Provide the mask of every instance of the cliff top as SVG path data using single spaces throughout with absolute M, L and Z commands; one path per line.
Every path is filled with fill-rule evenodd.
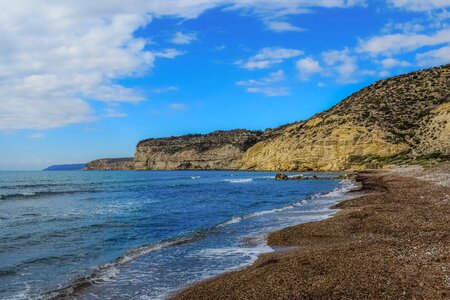
M 179 147 L 185 147 L 189 144 L 190 148 L 199 151 L 204 151 L 205 149 L 212 148 L 226 144 L 230 144 L 239 148 L 245 150 L 252 146 L 263 135 L 264 131 L 254 131 L 242 129 L 227 130 L 220 130 L 205 134 L 191 134 L 180 136 L 175 136 L 164 138 L 152 138 L 140 141 L 136 147 L 148 147 L 152 146 L 157 147 L 163 147 L 170 146 L 175 153 Z

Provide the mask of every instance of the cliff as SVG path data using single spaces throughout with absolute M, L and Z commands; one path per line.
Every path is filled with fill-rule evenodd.
M 133 170 L 134 168 L 134 163 L 133 158 L 107 158 L 103 159 L 100 159 L 92 161 L 84 165 L 84 170 Z
M 450 64 L 394 77 L 379 81 L 350 96 L 331 108 L 306 120 L 263 131 L 236 130 L 218 131 L 208 134 L 194 134 L 176 137 L 148 139 L 138 143 L 133 162 L 131 158 L 123 162 L 112 159 L 97 160 L 86 165 L 85 169 L 132 169 L 141 170 L 208 169 L 277 170 L 281 171 L 302 170 L 336 170 L 374 168 L 389 164 L 398 164 L 450 160 Z
M 243 155 L 241 168 L 247 170 L 342 170 L 350 168 L 376 167 L 384 164 L 405 162 L 428 158 L 449 159 L 450 153 L 450 64 L 399 76 L 377 82 L 352 95 L 333 107 L 303 122 L 299 122 L 286 127 L 281 134 L 257 143 Z
M 135 163 L 135 169 L 140 170 L 150 169 L 155 170 L 180 169 L 239 169 L 241 166 L 241 159 L 243 155 L 247 150 L 261 139 L 263 132 L 238 129 L 227 131 L 217 131 L 207 134 L 193 134 L 176 137 L 148 139 L 140 142 L 137 146 L 134 159 Z

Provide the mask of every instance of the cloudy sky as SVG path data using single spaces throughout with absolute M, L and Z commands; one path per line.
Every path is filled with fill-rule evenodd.
M 101 157 L 132 156 L 136 144 L 140 139 L 235 128 L 263 129 L 307 118 L 333 105 L 345 97 L 374 81 L 394 75 L 450 62 L 450 0 L 185 0 L 65 0 L 0 0 L 0 169 L 38 169 L 52 164 L 84 162 Z

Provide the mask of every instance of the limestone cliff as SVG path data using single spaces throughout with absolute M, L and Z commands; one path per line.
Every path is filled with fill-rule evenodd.
M 137 146 L 134 158 L 123 161 L 107 159 L 95 161 L 86 165 L 85 169 L 131 169 L 144 170 L 211 169 L 274 170 L 284 171 L 295 170 L 342 170 L 352 168 L 364 168 L 379 167 L 385 165 L 434 160 L 450 160 L 450 65 L 446 65 L 398 76 L 377 82 L 352 95 L 328 110 L 316 115 L 305 121 L 298 122 L 263 131 L 234 130 L 228 131 L 218 131 L 208 134 L 194 134 L 177 137 L 148 139 L 140 142 Z
M 416 147 L 413 148 L 415 154 L 419 155 L 424 154 L 441 153 L 445 155 L 450 155 L 450 102 L 446 102 L 433 109 L 423 120 L 421 125 L 417 130 L 415 138 Z M 450 90 L 450 85 L 446 87 Z
M 293 124 L 285 128 L 281 134 L 257 143 L 244 154 L 241 168 L 248 170 L 341 170 L 353 167 L 367 167 L 379 162 L 385 162 L 391 159 L 425 157 L 423 156 L 446 157 L 450 156 L 450 64 L 399 76 L 377 82 L 352 95 L 330 109 L 315 116 L 306 121 Z
M 239 169 L 241 166 L 241 159 L 246 150 L 258 142 L 263 134 L 261 131 L 251 131 L 239 130 L 221 131 L 217 131 L 207 134 L 193 134 L 176 137 L 148 139 L 140 142 L 137 146 L 134 159 L 134 165 L 136 170 L 165 170 L 188 169 Z
M 133 170 L 134 168 L 134 162 L 133 158 L 107 158 L 103 159 L 100 159 L 92 161 L 84 165 L 84 170 Z

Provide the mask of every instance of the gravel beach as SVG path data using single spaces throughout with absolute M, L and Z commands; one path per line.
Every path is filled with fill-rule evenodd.
M 433 169 L 413 168 L 399 168 L 392 171 L 368 171 L 359 173 L 356 179 L 362 183 L 361 195 L 335 205 L 341 210 L 333 217 L 319 222 L 307 223 L 287 228 L 269 235 L 268 245 L 291 247 L 286 251 L 275 252 L 263 255 L 250 267 L 223 275 L 194 285 L 172 296 L 172 299 L 450 299 L 450 189 L 447 184 L 450 176 L 448 164 Z M 433 180 L 433 173 L 439 174 L 439 180 Z

